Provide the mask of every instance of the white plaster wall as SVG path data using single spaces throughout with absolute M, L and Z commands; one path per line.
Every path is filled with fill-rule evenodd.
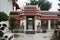
M 1 23 L 0 21 L 1 27 L 3 27 L 2 24 L 6 24 L 8 28 L 9 26 L 9 21 L 2 21 Z
M 0 0 L 0 11 L 2 11 L 6 13 L 8 16 L 10 12 L 11 11 L 13 10 L 12 0 Z
M 26 20 L 20 20 L 20 26 L 23 22 L 24 26 L 24 31 L 26 31 Z
M 37 31 L 37 26 L 40 21 L 40 26 L 41 24 L 41 20 L 35 20 L 35 31 Z M 26 31 L 26 20 L 20 20 L 20 25 L 21 25 L 23 21 L 25 28 L 24 26 L 24 31 Z
M 5 33 L 9 31 L 8 27 L 9 27 L 9 21 L 1 21 L 0 23 L 2 28 L 4 23 L 5 25 L 6 23 L 7 27 L 4 28 L 6 29 L 2 30 L 4 33 Z
M 37 26 L 40 21 L 40 26 L 41 24 L 41 20 L 36 20 L 35 18 L 35 31 L 37 31 Z

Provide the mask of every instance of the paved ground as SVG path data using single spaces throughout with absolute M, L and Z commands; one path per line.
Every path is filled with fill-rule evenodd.
M 46 33 L 41 33 L 31 34 L 19 33 L 18 32 L 19 37 L 15 37 L 14 40 L 50 40 L 52 38 L 53 32 L 48 32 Z

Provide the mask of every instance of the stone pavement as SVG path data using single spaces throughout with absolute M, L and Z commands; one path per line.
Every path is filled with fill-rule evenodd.
M 18 37 L 15 37 L 14 40 L 50 40 L 52 38 L 53 32 L 49 32 L 45 33 L 41 33 L 31 34 L 19 33 L 17 34 L 21 36 Z

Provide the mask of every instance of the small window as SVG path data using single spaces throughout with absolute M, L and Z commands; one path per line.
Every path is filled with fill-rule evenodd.
M 1 24 L 5 27 L 7 27 L 7 25 L 5 24 Z

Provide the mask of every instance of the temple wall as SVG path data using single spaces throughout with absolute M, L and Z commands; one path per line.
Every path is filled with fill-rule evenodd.
M 20 26 L 23 22 L 24 26 L 24 31 L 26 31 L 26 20 L 24 19 L 25 20 L 20 20 Z
M 0 23 L 2 28 L 4 23 L 5 24 L 7 25 L 8 28 L 9 26 L 9 21 L 3 21 L 1 22 Z
M 40 26 L 41 24 L 41 20 L 37 20 L 36 18 L 35 23 L 35 29 L 37 32 L 37 26 L 40 21 Z

